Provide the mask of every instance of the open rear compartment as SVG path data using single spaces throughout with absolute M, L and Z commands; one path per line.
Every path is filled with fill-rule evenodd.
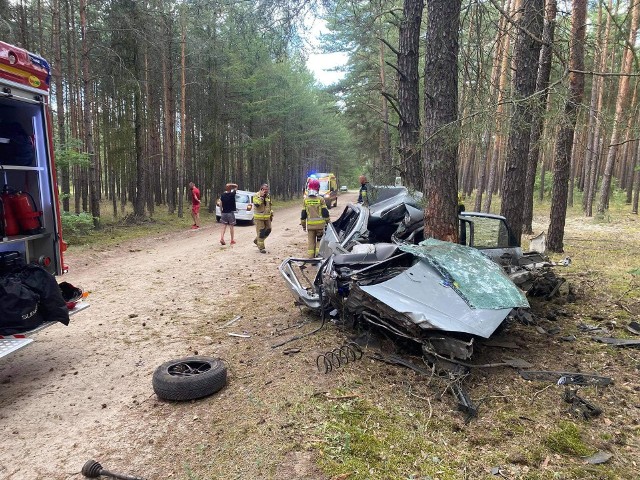
M 53 165 L 49 156 L 49 147 L 47 137 L 47 118 L 43 97 L 13 88 L 10 95 L 0 96 L 0 233 L 0 258 L 11 258 L 16 251 L 26 262 L 39 264 L 52 274 L 57 275 L 62 274 L 62 260 L 60 250 L 60 238 L 57 221 L 58 209 L 55 201 Z

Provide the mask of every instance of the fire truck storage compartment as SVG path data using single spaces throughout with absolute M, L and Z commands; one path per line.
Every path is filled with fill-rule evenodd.
M 19 195 L 26 205 L 18 215 L 23 215 L 27 223 L 20 222 L 20 231 L 16 233 L 15 228 L 7 233 L 6 222 L 7 208 L 4 204 L 8 202 L 6 194 L 1 196 L 5 199 L 0 206 L 0 220 L 3 228 L 0 228 L 0 252 L 15 251 L 21 252 L 28 263 L 38 263 L 56 275 L 55 267 L 58 263 L 57 234 L 55 213 L 57 209 L 53 207 L 53 174 L 50 170 L 49 163 L 44 104 L 35 95 L 20 95 L 14 87 L 13 92 L 19 95 L 0 96 L 0 124 L 13 124 L 17 123 L 31 140 L 34 150 L 33 161 L 28 165 L 14 165 L 18 162 L 6 157 L 8 150 L 0 148 L 0 193 L 12 192 Z M 0 143 L 6 144 L 11 140 L 0 135 Z M 25 213 L 23 209 L 33 209 L 31 214 Z M 0 132 L 4 131 L 0 125 Z

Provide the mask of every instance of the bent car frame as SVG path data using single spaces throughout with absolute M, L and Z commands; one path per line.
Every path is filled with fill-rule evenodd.
M 320 246 L 320 258 L 286 258 L 278 268 L 297 302 L 319 312 L 334 309 L 357 322 L 366 322 L 421 344 L 424 352 L 441 358 L 464 360 L 472 357 L 474 338 L 489 338 L 515 309 L 530 307 L 525 294 L 535 288 L 541 273 L 554 265 L 538 252 L 522 253 L 503 216 L 463 211 L 459 216 L 460 230 L 460 244 L 424 238 L 422 200 L 419 192 L 411 194 L 405 187 L 382 187 L 374 190 L 374 200 L 369 207 L 359 204 L 349 204 L 337 220 L 328 225 Z

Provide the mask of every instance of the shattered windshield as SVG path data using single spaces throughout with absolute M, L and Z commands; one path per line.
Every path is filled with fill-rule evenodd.
M 436 269 L 443 277 L 442 284 L 452 288 L 460 295 L 471 308 L 480 309 L 496 309 L 522 307 L 529 307 L 528 301 L 524 295 L 503 272 L 500 267 L 476 249 L 448 242 L 428 238 L 417 245 L 401 245 L 400 249 L 424 259 Z

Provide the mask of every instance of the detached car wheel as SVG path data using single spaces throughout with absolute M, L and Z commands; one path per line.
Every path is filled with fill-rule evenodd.
M 168 361 L 159 366 L 153 374 L 152 383 L 154 391 L 158 397 L 166 400 L 181 401 L 201 398 L 217 392 L 225 386 L 227 377 L 227 368 L 221 360 L 209 357 L 196 356 Z

